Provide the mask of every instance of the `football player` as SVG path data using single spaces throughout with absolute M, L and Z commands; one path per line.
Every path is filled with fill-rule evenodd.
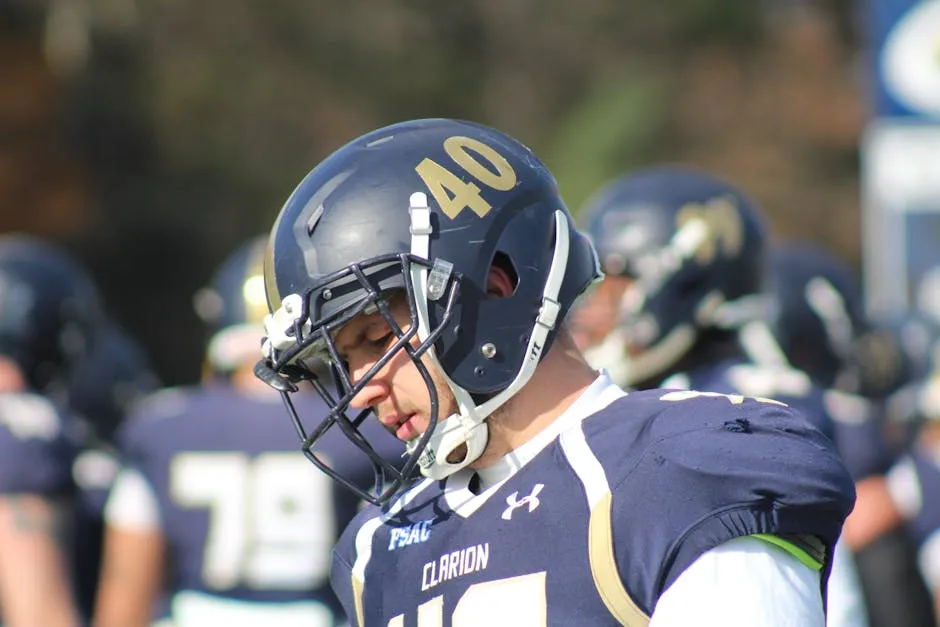
M 916 436 L 911 447 L 889 472 L 887 483 L 893 502 L 904 518 L 907 528 L 917 547 L 919 570 L 932 594 L 936 621 L 940 623 L 940 505 L 935 496 L 940 479 L 940 409 L 940 330 L 932 318 L 917 313 L 903 317 L 903 324 L 893 325 L 899 345 L 911 347 L 907 352 L 912 379 L 889 396 L 887 404 L 889 420 L 907 430 L 916 427 Z
M 843 537 L 853 555 L 872 625 L 923 626 L 934 624 L 930 596 L 919 576 L 913 543 L 888 492 L 885 476 L 899 452 L 886 439 L 883 409 L 875 380 L 877 369 L 892 370 L 882 355 L 876 354 L 876 331 L 865 317 L 860 284 L 850 267 L 821 246 L 803 241 L 778 242 L 770 252 L 769 286 L 774 310 L 772 330 L 788 361 L 828 390 L 823 398 L 834 421 L 835 442 L 856 483 L 857 497 L 855 508 L 845 523 Z M 865 355 L 860 352 L 861 345 L 868 344 Z M 900 339 L 901 328 L 891 335 Z
M 72 627 L 80 623 L 68 567 L 69 560 L 73 487 L 71 471 L 77 445 L 71 422 L 57 409 L 65 398 L 69 374 L 85 356 L 94 327 L 100 317 L 100 300 L 91 278 L 73 257 L 53 244 L 32 236 L 12 234 L 0 236 L 0 622 L 9 627 L 38 625 Z
M 391 125 L 355 139 L 316 166 L 292 192 L 271 231 L 265 277 L 270 314 L 258 374 L 291 402 L 311 384 L 332 408 L 327 416 L 306 416 L 287 402 L 309 458 L 335 477 L 318 450 L 330 433 L 339 432 L 376 460 L 365 426 L 376 419 L 408 446 L 403 468 L 376 466 L 389 479 L 361 495 L 373 503 L 347 528 L 333 553 L 331 580 L 354 625 L 656 625 L 823 625 L 825 587 L 834 545 L 853 500 L 852 482 L 828 439 L 799 414 L 779 402 L 685 391 L 626 392 L 587 365 L 564 324 L 573 301 L 601 276 L 593 246 L 575 227 L 549 171 L 529 149 L 500 131 L 465 121 L 430 118 Z M 329 360 L 338 386 L 331 392 L 308 364 Z M 424 477 L 414 483 L 410 471 L 416 467 Z
M 105 319 L 98 326 L 88 355 L 73 372 L 69 382 L 68 402 L 71 419 L 76 422 L 81 435 L 80 442 L 81 448 L 73 464 L 72 475 L 77 488 L 75 533 L 80 542 L 75 542 L 73 563 L 78 604 L 84 618 L 91 619 L 99 576 L 104 526 L 103 516 L 105 503 L 120 466 L 114 439 L 117 429 L 123 422 L 131 406 L 143 396 L 157 388 L 158 381 L 145 350 L 127 330 L 111 319 Z
M 802 241 L 776 242 L 769 252 L 769 272 L 768 289 L 771 299 L 771 330 L 787 362 L 806 374 L 825 391 L 825 405 L 834 421 L 835 439 L 844 461 L 858 483 L 871 484 L 892 464 L 893 456 L 882 433 L 884 425 L 877 406 L 857 394 L 861 392 L 860 373 L 862 364 L 858 357 L 857 343 L 870 329 L 864 314 L 860 288 L 850 268 L 832 254 L 817 245 Z M 859 493 L 867 492 L 867 488 L 860 486 Z M 846 524 L 847 538 L 852 535 Z
M 940 468 L 936 463 L 940 430 L 936 427 L 940 409 L 936 394 L 936 365 L 940 363 L 940 329 L 930 317 L 915 311 L 882 320 L 859 339 L 860 382 L 865 393 L 883 402 L 891 442 L 902 453 L 884 479 L 888 503 L 876 503 L 858 513 L 875 522 L 861 528 L 864 532 L 873 526 L 877 532 L 859 551 L 858 558 L 864 583 L 872 590 L 871 614 L 883 617 L 885 624 L 912 625 L 936 625 L 940 619 L 940 607 L 936 600 L 940 591 L 940 559 L 930 541 L 940 527 L 940 511 L 933 497 L 933 487 L 940 478 Z
M 342 618 L 342 609 L 328 586 L 330 551 L 343 527 L 358 510 L 359 500 L 354 493 L 333 484 L 300 456 L 294 431 L 284 419 L 280 397 L 252 375 L 262 336 L 262 318 L 267 311 L 262 273 L 264 238 L 256 238 L 243 244 L 221 265 L 209 287 L 196 295 L 196 310 L 208 326 L 205 379 L 201 386 L 161 390 L 139 404 L 118 438 L 124 466 L 107 503 L 105 553 L 95 621 L 96 627 L 144 625 L 165 611 L 176 627 L 199 625 L 303 625 L 307 627 L 330 627 Z M 329 464 L 352 475 L 359 486 L 373 484 L 372 466 L 357 458 L 357 449 L 335 434 L 329 445 Z M 372 434 L 382 436 L 379 451 L 392 461 L 400 457 L 403 447 L 376 425 Z M 321 416 L 328 412 L 315 393 L 296 399 L 297 406 Z
M 814 384 L 807 374 L 792 367 L 775 342 L 768 324 L 768 304 L 764 289 L 766 252 L 764 222 L 757 207 L 736 187 L 699 169 L 665 164 L 643 169 L 609 182 L 590 199 L 582 215 L 607 277 L 598 289 L 576 311 L 576 325 L 589 345 L 588 356 L 592 364 L 607 368 L 621 385 L 642 389 L 661 387 L 770 397 L 799 408 L 831 439 L 836 430 L 822 387 Z M 829 625 L 864 625 L 864 607 L 850 555 L 841 550 L 830 583 Z

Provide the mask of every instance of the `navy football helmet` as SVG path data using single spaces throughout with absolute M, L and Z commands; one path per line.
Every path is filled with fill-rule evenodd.
M 872 323 L 871 328 L 857 341 L 857 362 L 859 366 L 860 392 L 881 402 L 886 422 L 886 432 L 898 450 L 906 449 L 914 442 L 921 428 L 929 422 L 940 420 L 940 327 L 932 317 L 915 310 Z
M 194 307 L 197 314 L 205 324 L 209 333 L 206 352 L 206 374 L 224 377 L 246 363 L 254 363 L 257 359 L 258 350 L 263 336 L 263 323 L 268 311 L 264 282 L 263 266 L 267 237 L 259 236 L 244 242 L 223 262 L 215 273 L 209 286 L 198 291 L 194 297 Z
M 854 361 L 859 366 L 859 394 L 881 401 L 907 383 L 927 377 L 935 367 L 940 367 L 940 326 L 930 317 L 917 312 L 908 312 L 875 322 L 856 341 L 854 349 Z
M 620 385 L 644 387 L 662 377 L 688 353 L 706 332 L 735 330 L 748 321 L 763 316 L 761 293 L 764 267 L 764 225 L 756 207 L 739 189 L 707 173 L 683 166 L 653 166 L 616 179 L 600 189 L 587 203 L 580 217 L 596 248 L 605 275 L 629 279 L 629 285 L 617 304 L 617 326 L 586 353 L 593 365 L 606 368 Z
M 257 374 L 282 391 L 289 407 L 298 380 L 309 380 L 332 408 L 329 415 L 310 431 L 291 408 L 306 454 L 317 466 L 373 503 L 385 503 L 409 481 L 416 467 L 427 477 L 442 478 L 473 462 L 484 450 L 488 437 L 486 418 L 525 385 L 552 343 L 571 304 L 599 276 L 596 255 L 587 238 L 577 231 L 549 171 L 527 147 L 501 132 L 473 123 L 442 118 L 397 123 L 360 137 L 332 154 L 305 177 L 282 208 L 271 233 L 265 268 L 265 282 L 272 315 L 266 320 L 265 361 L 258 363 Z M 399 351 L 407 352 L 427 385 L 431 401 L 430 427 L 407 445 L 406 457 L 399 470 L 383 461 L 357 429 L 373 410 L 347 415 L 350 400 Z M 398 339 L 368 373 L 354 383 L 335 349 L 333 333 L 362 312 L 382 314 Z M 339 428 L 369 456 L 378 478 L 372 493 L 359 490 L 346 479 L 336 475 L 313 448 L 329 428 Z M 439 366 L 460 407 L 456 415 L 438 416 L 439 402 L 430 373 L 420 359 L 425 355 Z M 504 299 L 486 298 L 487 277 L 494 262 L 514 277 L 516 290 Z M 320 383 L 306 361 L 308 356 L 331 362 L 338 389 L 334 395 Z M 404 330 L 392 318 L 386 299 L 392 293 L 404 293 L 410 312 L 411 326 Z M 458 463 L 447 457 L 464 446 L 466 453 Z
M 853 359 L 856 341 L 867 328 L 860 285 L 851 268 L 831 253 L 814 244 L 794 241 L 775 244 L 770 252 L 768 285 L 772 301 L 772 331 L 792 366 L 805 372 L 825 388 L 836 388 L 853 393 L 858 391 L 857 363 Z
M 96 286 L 87 272 L 72 256 L 53 244 L 36 237 L 18 234 L 0 235 L 0 353 L 12 359 L 20 368 L 30 389 L 66 399 L 69 372 L 86 354 L 91 344 L 96 326 L 101 317 L 101 301 Z
M 69 407 L 87 426 L 98 441 L 112 442 L 114 434 L 123 421 L 132 405 L 145 395 L 157 389 L 160 381 L 151 366 L 149 357 L 142 345 L 121 326 L 110 320 L 104 320 L 94 335 L 94 340 L 87 356 L 80 367 L 75 368 L 69 382 Z

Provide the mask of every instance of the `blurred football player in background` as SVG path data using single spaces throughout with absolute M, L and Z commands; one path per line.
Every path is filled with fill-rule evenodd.
M 374 502 L 348 527 L 334 552 L 332 582 L 355 626 L 388 625 L 823 625 L 825 584 L 842 519 L 851 508 L 853 485 L 830 442 L 801 415 L 778 402 L 695 392 L 625 392 L 586 363 L 565 325 L 572 303 L 601 276 L 591 242 L 576 229 L 550 172 L 528 148 L 497 130 L 461 120 L 430 119 L 398 123 L 357 138 L 328 157 L 297 184 L 273 226 L 265 282 L 272 314 L 266 320 L 265 360 L 256 372 L 284 395 L 311 458 L 327 435 L 339 430 L 367 454 L 374 447 L 365 431 L 376 419 L 408 445 L 404 469 L 385 469 L 392 482 L 363 496 Z M 329 415 L 303 418 L 289 403 L 310 382 L 331 406 Z M 683 243 L 686 256 L 717 255 L 717 244 L 700 223 Z M 339 384 L 334 394 L 323 387 L 309 364 L 311 359 L 329 359 Z M 425 479 L 411 483 L 410 468 L 419 469 Z
M 853 392 L 859 389 L 859 369 L 854 353 L 857 339 L 868 331 L 869 324 L 864 314 L 861 290 L 858 279 L 849 267 L 833 254 L 814 243 L 800 240 L 785 240 L 772 243 L 769 250 L 767 287 L 771 296 L 771 319 L 774 336 L 792 366 L 808 374 L 823 388 Z
M 877 335 L 869 334 L 863 346 L 862 356 L 866 358 L 866 363 L 879 365 L 875 384 L 868 385 L 884 394 L 887 422 L 908 446 L 906 451 L 887 474 L 887 490 L 890 496 L 888 508 L 902 519 L 916 555 L 916 570 L 920 576 L 916 582 L 904 570 L 900 577 L 890 555 L 881 560 L 880 583 L 886 586 L 906 585 L 919 592 L 924 583 L 929 590 L 927 606 L 933 605 L 933 615 L 918 624 L 940 624 L 940 498 L 940 462 L 940 388 L 937 384 L 940 364 L 940 329 L 930 316 L 914 311 L 888 319 L 877 326 Z M 922 614 L 921 603 L 911 608 L 895 603 L 894 608 L 898 613 L 891 624 L 916 624 L 907 616 Z M 891 582 L 886 578 L 893 574 L 902 580 L 900 584 Z
M 163 390 L 142 401 L 123 429 L 119 438 L 123 467 L 106 507 L 106 543 L 95 621 L 96 627 L 144 626 L 161 613 L 164 598 L 170 619 L 176 627 L 199 625 L 251 625 L 329 627 L 342 620 L 342 610 L 329 588 L 330 551 L 343 528 L 358 509 L 359 499 L 315 470 L 298 450 L 296 434 L 284 419 L 281 398 L 253 375 L 262 336 L 262 317 L 267 313 L 262 272 L 265 240 L 258 237 L 243 244 L 221 265 L 209 287 L 196 294 L 195 308 L 209 330 L 202 386 Z M 357 463 L 356 448 L 337 436 L 329 449 L 330 463 L 364 485 L 373 484 L 372 468 Z M 404 448 L 376 425 L 375 430 L 386 446 L 382 452 L 394 461 Z M 315 394 L 296 399 L 306 411 L 325 415 L 327 411 Z
M 865 315 L 859 280 L 848 265 L 818 245 L 799 240 L 776 243 L 770 252 L 769 283 L 773 312 L 771 328 L 789 363 L 806 373 L 827 390 L 823 399 L 833 421 L 837 446 L 856 483 L 857 497 L 855 508 L 844 525 L 843 539 L 853 552 L 872 626 L 927 626 L 934 624 L 931 598 L 918 572 L 913 543 L 887 490 L 885 475 L 899 452 L 887 442 L 881 395 L 875 389 L 875 370 L 886 360 L 875 353 L 873 344 L 864 356 L 859 353 L 859 344 L 875 336 Z
M 83 267 L 63 250 L 41 239 L 20 235 L 0 235 L 0 618 L 5 627 L 72 627 L 80 624 L 69 572 L 70 541 L 73 498 L 72 465 L 78 448 L 72 422 L 59 410 L 67 399 L 68 380 L 73 369 L 85 358 L 102 311 L 97 289 Z
M 835 437 L 835 426 L 824 401 L 824 390 L 806 374 L 790 365 L 772 336 L 768 323 L 768 301 L 765 290 L 767 252 L 765 229 L 759 210 L 738 188 L 705 172 L 684 166 L 664 165 L 639 170 L 608 183 L 589 200 L 581 216 L 597 249 L 606 280 L 576 309 L 575 328 L 593 366 L 608 370 L 622 387 L 642 389 L 660 387 L 775 398 L 799 409 L 829 438 Z M 866 625 L 865 606 L 851 557 L 839 542 L 829 585 L 828 625 Z
M 69 400 L 70 418 L 78 424 L 81 450 L 74 461 L 72 475 L 77 489 L 75 531 L 74 556 L 75 582 L 78 604 L 84 619 L 91 620 L 99 577 L 104 527 L 104 508 L 107 497 L 119 470 L 119 461 L 114 436 L 134 403 L 158 387 L 158 380 L 151 366 L 149 357 L 139 342 L 114 320 L 107 318 L 98 325 L 89 354 L 73 371 L 69 381 Z

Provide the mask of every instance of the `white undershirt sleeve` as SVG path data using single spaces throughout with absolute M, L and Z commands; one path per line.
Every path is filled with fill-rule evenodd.
M 159 531 L 161 527 L 161 520 L 157 498 L 151 485 L 144 475 L 135 469 L 125 468 L 120 471 L 109 495 L 105 510 L 105 520 L 108 525 L 134 531 Z
M 651 617 L 649 627 L 686 627 L 690 625 L 720 625 L 724 627 L 824 627 L 825 620 L 818 572 L 809 568 L 784 550 L 756 538 L 743 537 L 731 540 L 703 554 L 685 570 L 661 596 Z
M 833 561 L 827 588 L 827 627 L 868 627 L 868 616 L 864 597 L 854 559 L 849 548 L 845 545 L 844 541 L 840 539 L 835 546 Z

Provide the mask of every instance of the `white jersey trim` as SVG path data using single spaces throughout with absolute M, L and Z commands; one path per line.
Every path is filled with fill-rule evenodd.
M 360 581 L 365 581 L 365 570 L 371 558 L 372 550 L 372 539 L 377 530 L 388 520 L 393 517 L 399 512 L 419 494 L 435 481 L 431 479 L 425 479 L 406 492 L 391 505 L 386 513 L 365 522 L 356 533 L 355 543 L 356 551 L 356 559 L 352 569 L 352 574 Z
M 162 527 L 159 504 L 154 489 L 141 472 L 130 468 L 124 468 L 119 472 L 107 501 L 104 515 L 106 523 L 111 526 L 134 531 L 160 531 Z
M 451 510 L 462 517 L 467 518 L 486 502 L 488 498 L 562 433 L 578 425 L 587 417 L 603 409 L 627 394 L 612 382 L 606 372 L 602 372 L 561 416 L 523 445 L 512 451 L 487 468 L 475 470 L 466 469 L 448 478 L 444 495 L 446 501 Z M 475 472 L 480 480 L 480 494 L 474 494 L 467 489 L 470 481 Z

